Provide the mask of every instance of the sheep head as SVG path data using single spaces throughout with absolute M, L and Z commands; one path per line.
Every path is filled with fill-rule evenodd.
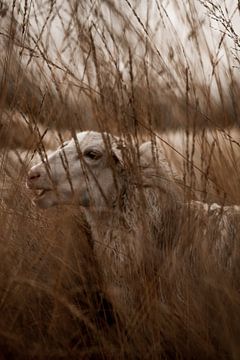
M 36 196 L 33 202 L 40 207 L 45 208 L 60 204 L 65 204 L 76 203 L 85 207 L 104 208 L 115 205 L 117 199 L 121 200 L 121 196 L 124 187 L 128 187 L 135 184 L 138 188 L 142 185 L 157 187 L 164 192 L 172 195 L 176 194 L 178 190 L 172 178 L 169 165 L 162 151 L 160 146 L 155 146 L 150 142 L 145 143 L 140 146 L 130 141 L 128 145 L 118 138 L 106 133 L 100 133 L 92 131 L 79 132 L 74 138 L 65 143 L 47 158 L 31 168 L 28 174 L 27 183 L 28 188 L 38 191 Z
M 121 141 L 119 139 L 106 133 L 101 133 L 90 131 L 78 133 L 75 137 L 61 146 L 46 159 L 30 169 L 27 179 L 27 187 L 38 192 L 33 202 L 41 208 L 46 208 L 60 204 L 64 204 L 77 203 L 84 207 L 93 206 L 100 207 L 112 204 L 119 190 L 120 184 L 120 178 L 118 172 L 121 172 L 123 162 Z

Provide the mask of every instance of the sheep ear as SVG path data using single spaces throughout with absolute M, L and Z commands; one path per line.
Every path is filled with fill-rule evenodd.
M 140 161 L 140 165 L 143 167 L 147 167 L 154 164 L 160 164 L 163 166 L 167 166 L 167 163 L 165 155 L 161 147 L 154 144 L 150 141 L 149 141 L 142 144 L 139 149 Z
M 124 164 L 124 155 L 126 151 L 126 144 L 121 140 L 117 141 L 112 144 L 112 154 L 115 161 L 119 163 L 123 166 Z
M 153 152 L 154 148 L 152 146 L 151 142 L 149 141 L 144 143 L 140 146 L 139 151 L 140 160 L 140 164 L 142 167 L 146 167 L 148 166 L 152 163 L 153 159 Z

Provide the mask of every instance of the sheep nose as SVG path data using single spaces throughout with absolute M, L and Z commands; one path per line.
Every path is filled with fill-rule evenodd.
M 34 169 L 32 169 L 28 172 L 27 179 L 27 183 L 29 184 L 33 182 L 41 177 L 41 175 L 39 171 Z

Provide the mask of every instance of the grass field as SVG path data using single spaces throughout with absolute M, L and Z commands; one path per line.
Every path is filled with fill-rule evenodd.
M 217 253 L 214 248 L 219 236 L 216 222 L 211 224 L 207 235 L 203 233 L 201 220 L 196 228 L 186 214 L 177 214 L 182 220 L 176 227 L 175 216 L 168 219 L 166 227 L 160 231 L 162 244 L 169 236 L 168 229 L 177 229 L 177 244 L 164 248 L 158 262 L 147 257 L 140 267 L 129 272 L 124 280 L 134 299 L 120 308 L 106 288 L 102 274 L 103 270 L 95 257 L 90 229 L 79 206 L 59 206 L 45 210 L 38 209 L 31 202 L 32 193 L 24 186 L 30 159 L 37 153 L 52 150 L 75 132 L 88 129 L 108 132 L 126 137 L 132 136 L 140 142 L 146 139 L 161 140 L 168 158 L 182 182 L 185 200 L 196 199 L 210 203 L 215 202 L 221 205 L 238 205 L 240 201 L 239 178 L 240 141 L 239 120 L 239 55 L 240 45 L 238 24 L 240 13 L 238 1 L 214 1 L 189 0 L 185 1 L 135 1 L 129 0 L 113 1 L 8 0 L 0 2 L 0 195 L 0 359 L 240 359 L 240 285 L 238 217 L 234 218 L 234 227 L 227 245 L 231 258 L 230 266 L 225 247 Z

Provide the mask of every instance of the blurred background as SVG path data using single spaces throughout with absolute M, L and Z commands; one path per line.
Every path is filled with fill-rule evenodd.
M 239 10 L 237 2 L 211 1 L 176 1 L 172 0 L 130 1 L 126 0 L 116 1 L 36 1 L 27 1 L 1 2 L 1 101 L 3 109 L 18 110 L 36 122 L 43 123 L 52 128 L 69 129 L 70 126 L 79 129 L 105 128 L 119 133 L 125 129 L 142 131 L 146 126 L 158 130 L 174 130 L 188 127 L 215 127 L 238 126 L 239 118 L 239 84 L 238 80 L 239 68 Z

